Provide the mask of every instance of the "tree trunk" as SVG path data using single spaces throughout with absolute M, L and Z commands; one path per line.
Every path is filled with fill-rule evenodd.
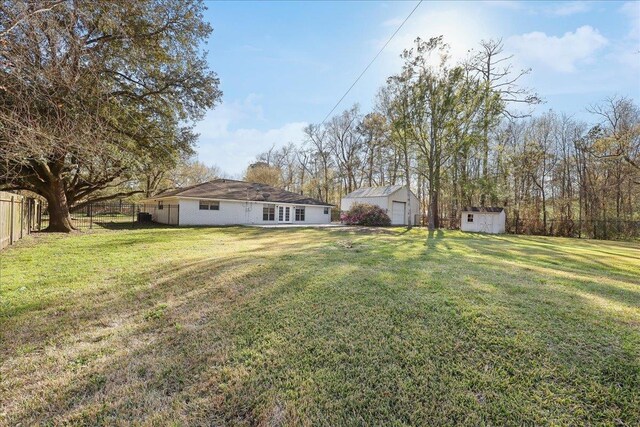
M 428 230 L 431 231 L 435 230 L 436 226 L 436 222 L 435 215 L 437 215 L 437 205 L 438 201 L 436 196 L 437 192 L 435 188 L 435 180 L 433 167 L 430 161 L 429 172 L 429 196 L 428 219 Z
M 429 193 L 429 206 L 428 229 L 430 231 L 434 231 L 437 226 L 437 220 L 436 218 L 438 214 L 437 204 L 438 202 L 437 194 L 434 190 L 430 188 Z
M 368 170 L 368 174 L 367 179 L 368 177 L 368 183 L 369 187 L 372 187 L 373 185 L 374 164 L 374 156 L 375 150 L 371 148 L 369 155 Z
M 547 219 L 546 200 L 546 194 L 544 188 L 543 188 L 541 192 L 542 192 L 542 201 L 543 217 L 543 221 L 544 233 L 546 236 L 547 232 Z
M 488 189 L 489 174 L 488 173 L 488 157 L 489 153 L 488 142 L 488 132 L 485 127 L 483 137 L 483 148 L 482 167 L 483 171 L 482 180 L 482 190 L 480 200 L 480 204 L 482 208 L 486 205 L 486 201 Z
M 43 231 L 50 232 L 69 232 L 75 229 L 72 222 L 63 183 L 58 179 L 49 184 L 50 186 L 49 191 L 46 192 L 46 197 L 48 205 L 49 219 L 49 226 Z
M 433 223 L 434 229 L 436 228 L 440 228 L 439 202 L 439 192 L 437 189 L 433 194 L 433 205 L 432 209 L 433 215 Z
M 410 229 L 412 228 L 412 213 L 411 198 L 410 171 L 410 167 L 408 155 L 406 145 L 405 146 L 404 152 L 405 170 L 405 177 L 407 189 L 407 228 Z

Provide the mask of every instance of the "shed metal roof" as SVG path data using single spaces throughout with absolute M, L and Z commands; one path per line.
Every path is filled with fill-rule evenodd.
M 404 187 L 401 185 L 390 185 L 392 186 L 374 187 L 363 187 L 352 192 L 343 197 L 345 198 L 357 198 L 380 197 L 385 197 L 390 195 Z
M 461 212 L 476 212 L 495 213 L 499 213 L 503 211 L 504 209 L 500 207 L 464 207 Z

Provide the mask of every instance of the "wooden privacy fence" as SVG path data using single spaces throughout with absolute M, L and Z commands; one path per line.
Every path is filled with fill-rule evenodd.
M 11 193 L 0 191 L 0 250 L 14 243 L 25 236 L 38 229 L 39 219 L 42 207 L 38 200 Z

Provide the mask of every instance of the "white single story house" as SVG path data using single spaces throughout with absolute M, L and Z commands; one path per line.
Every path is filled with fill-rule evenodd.
M 154 222 L 184 226 L 199 225 L 306 224 L 326 224 L 331 222 L 331 210 L 333 205 L 295 193 L 263 184 L 226 179 L 218 179 L 185 188 L 166 191 L 143 201 L 144 211 L 150 213 Z
M 497 234 L 505 233 L 506 229 L 506 215 L 503 208 L 495 207 L 464 207 L 461 213 L 461 222 L 460 229 L 463 231 Z
M 391 219 L 391 225 L 408 225 L 408 210 L 407 205 L 409 189 L 405 186 L 399 185 L 390 185 L 392 186 L 374 187 L 364 187 L 347 194 L 341 201 L 341 211 L 347 211 L 355 204 L 367 204 L 376 205 L 384 209 Z M 417 197 L 410 191 L 411 205 L 412 224 L 416 223 L 415 218 L 419 218 L 419 205 Z

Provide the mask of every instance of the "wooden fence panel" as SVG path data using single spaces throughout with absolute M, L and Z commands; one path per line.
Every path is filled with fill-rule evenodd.
M 37 228 L 37 214 L 39 207 L 39 201 L 16 194 L 0 191 L 0 250 L 14 243 L 29 234 Z

